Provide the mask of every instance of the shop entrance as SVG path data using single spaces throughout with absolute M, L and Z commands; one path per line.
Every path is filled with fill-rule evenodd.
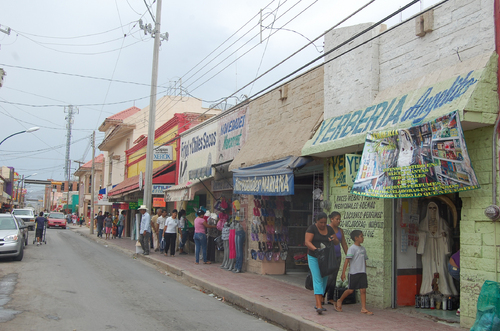
M 422 308 L 422 310 L 432 310 L 430 306 L 434 303 L 434 309 L 438 306 L 442 309 L 442 301 L 446 298 L 452 298 L 454 311 L 458 308 L 459 283 L 452 278 L 448 271 L 448 261 L 451 255 L 460 249 L 460 231 L 461 200 L 457 193 L 423 198 L 397 199 L 394 205 L 394 217 L 396 233 L 395 244 L 396 268 L 396 299 L 398 306 L 411 306 L 420 307 L 420 302 L 415 301 L 424 295 L 424 306 L 428 302 L 429 308 Z

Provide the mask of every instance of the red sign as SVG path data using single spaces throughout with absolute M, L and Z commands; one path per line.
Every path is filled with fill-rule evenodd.
M 153 207 L 166 207 L 166 201 L 165 203 L 164 198 L 153 198 Z

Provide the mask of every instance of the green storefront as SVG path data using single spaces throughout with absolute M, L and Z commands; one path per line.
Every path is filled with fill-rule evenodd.
M 477 300 L 481 286 L 485 280 L 498 281 L 497 240 L 498 225 L 485 216 L 484 211 L 492 202 L 492 182 L 497 180 L 497 174 L 492 174 L 492 160 L 499 160 L 492 148 L 494 126 L 498 111 L 497 76 L 498 55 L 494 54 L 487 60 L 460 64 L 433 76 L 435 82 L 428 85 L 417 84 L 414 89 L 402 95 L 385 94 L 387 99 L 376 98 L 376 103 L 364 109 L 356 110 L 325 120 L 303 148 L 302 155 L 324 158 L 325 196 L 329 197 L 332 206 L 327 212 L 338 211 L 342 216 L 342 224 L 349 247 L 352 243 L 348 234 L 355 229 L 363 230 L 368 257 L 367 268 L 369 286 L 367 293 L 368 304 L 380 308 L 415 305 L 415 296 L 427 293 L 432 284 L 428 284 L 439 273 L 440 292 L 457 299 L 462 298 L 461 319 L 468 319 L 467 324 L 474 320 Z M 399 129 L 410 132 L 417 125 L 439 121 L 456 111 L 463 128 L 462 140 L 442 139 L 428 146 L 429 158 L 436 166 L 441 183 L 454 184 L 458 188 L 456 193 L 431 194 L 405 198 L 378 198 L 352 194 L 354 178 L 374 178 L 361 159 L 367 134 Z M 453 281 L 442 262 L 460 249 L 460 282 Z M 468 174 L 457 161 L 457 158 L 471 165 Z M 468 157 L 461 154 L 462 142 L 468 147 Z M 418 143 L 423 147 L 426 141 L 420 130 Z M 477 187 L 468 187 L 473 178 L 477 181 Z M 426 155 L 415 155 L 413 151 L 413 158 L 425 159 Z M 372 185 L 377 179 L 366 182 Z

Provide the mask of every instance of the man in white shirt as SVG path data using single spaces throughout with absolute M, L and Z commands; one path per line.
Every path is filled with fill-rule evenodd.
M 150 215 L 147 211 L 147 207 L 145 205 L 141 205 L 139 209 L 138 209 L 141 214 L 142 214 L 140 226 L 140 230 L 139 241 L 143 250 L 143 255 L 149 255 L 150 246 L 151 224 L 151 219 Z
M 161 209 L 161 214 L 159 213 L 160 216 L 157 219 L 157 224 L 159 231 L 159 242 L 161 243 L 162 240 L 164 235 L 164 231 L 165 223 L 167 219 L 167 213 L 165 209 Z M 164 250 L 165 249 L 161 249 L 161 244 L 160 247 L 160 252 L 161 254 Z

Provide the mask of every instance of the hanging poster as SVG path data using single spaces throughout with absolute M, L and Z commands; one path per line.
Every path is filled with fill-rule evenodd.
M 365 196 L 385 198 L 404 198 L 430 196 L 457 192 L 478 189 L 479 185 L 468 155 L 458 113 L 457 111 L 411 128 L 371 133 L 367 134 L 360 166 L 351 193 Z

